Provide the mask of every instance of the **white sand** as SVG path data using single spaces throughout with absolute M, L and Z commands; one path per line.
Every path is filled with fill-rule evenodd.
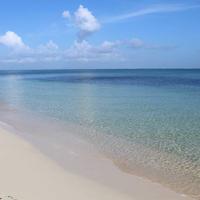
M 27 142 L 17 136 L 2 128 L 0 128 L 0 198 L 6 199 L 29 200 L 103 200 L 127 200 L 125 199 L 145 200 L 149 199 L 154 200 L 188 200 L 191 198 L 184 197 L 161 186 L 133 176 L 133 190 L 135 195 L 129 196 L 118 191 L 112 188 L 107 187 L 84 177 L 67 172 L 56 163 L 45 156 Z

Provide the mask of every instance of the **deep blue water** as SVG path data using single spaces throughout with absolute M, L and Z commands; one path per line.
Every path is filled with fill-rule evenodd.
M 118 165 L 131 171 L 148 177 L 152 179 L 163 183 L 181 192 L 198 196 L 200 193 L 200 70 L 196 69 L 187 70 L 185 69 L 163 70 L 151 69 L 139 70 L 64 70 L 10 71 L 0 71 L 0 100 L 20 109 L 24 109 L 57 119 L 67 123 L 71 123 L 86 127 L 91 131 L 81 133 L 85 138 L 95 144 L 101 151 L 114 160 Z

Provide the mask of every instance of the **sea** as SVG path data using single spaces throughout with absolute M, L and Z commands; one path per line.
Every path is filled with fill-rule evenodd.
M 40 123 L 44 123 L 45 119 L 49 128 L 53 124 L 57 124 L 57 129 L 51 129 L 51 136 L 54 135 L 53 139 L 49 141 L 57 147 L 64 146 L 67 141 L 68 135 L 62 128 L 62 138 L 59 134 L 59 124 L 69 130 L 72 135 L 86 141 L 109 159 L 110 159 L 123 171 L 141 176 L 164 185 L 178 192 L 200 199 L 200 69 L 117 69 L 69 70 L 8 70 L 0 71 L 0 120 L 10 123 L 17 127 L 17 123 L 28 127 L 24 134 L 28 134 L 28 130 L 37 137 L 37 142 L 41 142 L 43 137 L 48 138 L 48 131 L 44 135 L 36 133 L 40 129 L 39 122 L 37 125 L 30 122 L 33 118 L 37 118 Z M 75 143 L 75 148 L 78 148 L 79 143 Z M 11 119 L 15 118 L 15 124 Z M 64 159 L 64 152 L 61 157 Z

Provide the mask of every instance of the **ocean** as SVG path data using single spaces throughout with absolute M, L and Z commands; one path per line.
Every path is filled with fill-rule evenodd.
M 6 105 L 18 112 L 23 111 L 45 118 L 49 118 L 70 127 L 79 127 L 77 137 L 83 138 L 92 145 L 124 171 L 148 178 L 153 181 L 158 182 L 177 191 L 194 197 L 200 200 L 200 70 L 196 69 L 143 69 L 105 70 L 44 70 L 0 71 L 0 101 L 2 105 Z M 4 109 L 2 116 L 6 116 L 6 110 Z M 39 141 L 40 136 L 39 133 L 37 136 Z M 58 138 L 57 144 L 61 143 Z M 73 128 L 69 129 L 73 132 Z

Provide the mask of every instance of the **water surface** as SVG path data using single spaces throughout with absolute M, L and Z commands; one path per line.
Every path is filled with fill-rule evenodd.
M 124 170 L 133 173 L 144 176 L 168 186 L 179 192 L 192 195 L 200 200 L 200 84 L 200 70 L 47 70 L 39 70 L 35 71 L 0 71 L 0 100 L 14 107 L 22 110 L 26 110 L 61 121 L 67 124 L 74 124 L 78 127 L 84 127 L 80 133 L 80 136 L 95 145 L 97 149 L 102 152 Z

